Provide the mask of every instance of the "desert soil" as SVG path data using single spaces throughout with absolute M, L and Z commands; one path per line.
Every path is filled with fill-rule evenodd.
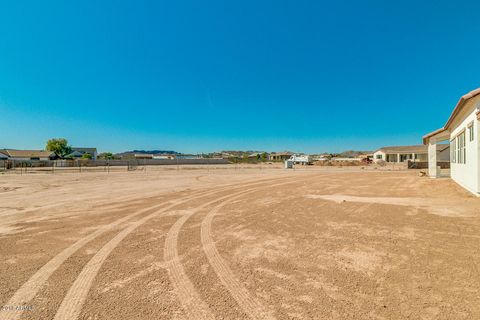
M 76 173 L 0 174 L 0 319 L 362 319 L 480 319 L 480 200 L 462 189 L 449 179 L 431 179 L 419 176 L 417 171 L 365 170 L 361 168 L 310 168 L 286 171 L 277 166 L 149 168 L 145 171 L 86 172 Z

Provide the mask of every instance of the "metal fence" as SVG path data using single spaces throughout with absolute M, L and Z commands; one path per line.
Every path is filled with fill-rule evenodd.
M 408 160 L 407 165 L 408 169 L 427 169 L 428 167 L 428 162 L 424 161 L 414 161 Z M 437 161 L 437 166 L 440 166 L 442 170 L 443 169 L 450 169 L 450 162 L 448 161 Z
M 140 167 L 160 165 L 218 165 L 227 164 L 230 162 L 225 159 L 152 159 L 130 160 L 83 160 L 0 160 L 0 170 L 4 171 L 13 170 L 23 172 L 34 171 L 53 171 L 56 169 L 77 169 L 80 171 L 87 168 L 97 168 L 101 170 L 109 170 L 110 167 L 125 167 L 129 170 L 135 170 Z

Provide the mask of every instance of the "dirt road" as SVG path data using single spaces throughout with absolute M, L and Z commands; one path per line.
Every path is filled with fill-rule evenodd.
M 190 170 L 150 169 L 145 172 L 136 172 L 0 175 L 0 305 L 0 319 L 352 319 L 480 319 L 480 201 L 447 179 L 432 180 L 420 177 L 413 171 L 384 172 L 358 169 L 315 168 L 287 171 L 276 168 L 231 168 L 194 168 Z

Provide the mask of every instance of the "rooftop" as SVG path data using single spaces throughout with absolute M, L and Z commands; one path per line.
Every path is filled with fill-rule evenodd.
M 423 144 L 427 144 L 429 139 L 434 136 L 445 132 L 448 132 L 450 126 L 457 115 L 459 114 L 466 104 L 468 100 L 478 95 L 480 95 L 480 88 L 471 91 L 464 95 L 460 98 L 446 123 L 443 127 L 438 129 L 423 136 Z M 478 110 L 478 114 L 480 114 L 480 110 Z
M 24 150 L 6 149 L 2 149 L 0 152 L 10 157 L 25 158 L 34 157 L 45 158 L 54 155 L 54 153 L 49 151 L 39 150 Z
M 72 151 L 77 151 L 87 153 L 91 153 L 92 155 L 97 152 L 97 150 L 96 148 L 82 147 L 71 147 Z
M 385 153 L 428 153 L 428 146 L 424 145 L 413 145 L 409 146 L 395 146 L 383 147 L 377 150 L 377 151 L 381 151 Z M 437 144 L 437 151 L 443 151 L 448 148 L 449 148 L 449 144 Z

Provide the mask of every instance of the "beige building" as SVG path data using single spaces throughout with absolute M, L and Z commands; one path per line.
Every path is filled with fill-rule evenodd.
M 96 148 L 76 147 L 72 147 L 72 153 L 68 156 L 71 156 L 71 158 L 82 158 L 85 154 L 89 154 L 90 155 L 92 160 L 97 160 L 97 154 L 98 156 L 97 150 Z
M 382 161 L 399 163 L 408 161 L 408 160 L 420 162 L 428 162 L 428 147 L 424 145 L 414 145 L 412 146 L 397 146 L 385 147 L 381 148 L 374 152 L 373 157 L 373 161 L 376 162 Z M 450 157 L 450 146 L 447 144 L 438 144 L 437 149 L 438 161 L 449 161 Z
M 441 176 L 437 164 L 438 160 L 437 153 L 434 152 L 438 146 L 438 142 L 449 141 L 451 146 L 450 169 L 450 174 L 452 179 L 461 186 L 476 195 L 480 197 L 480 141 L 479 137 L 480 133 L 480 87 L 460 97 L 458 102 L 444 126 L 437 130 L 428 134 L 423 137 L 423 142 L 429 150 L 429 175 L 433 178 Z
M 9 160 L 25 161 L 28 160 L 51 160 L 55 158 L 55 153 L 49 151 L 37 150 L 24 150 L 6 149 L 2 149 L 0 152 L 4 156 L 1 158 L 5 158 Z
M 284 152 L 275 152 L 270 154 L 269 156 L 269 160 L 272 161 L 284 161 L 289 159 L 289 158 L 295 153 L 286 151 Z

